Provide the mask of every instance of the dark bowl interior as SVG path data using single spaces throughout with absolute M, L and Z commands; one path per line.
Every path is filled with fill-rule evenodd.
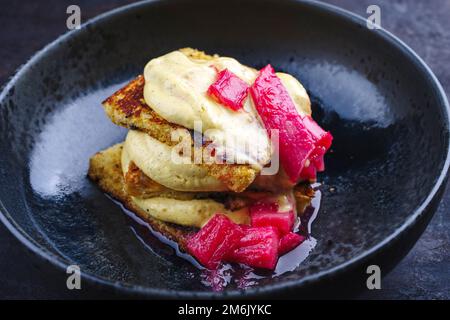
M 124 212 L 86 178 L 89 157 L 96 152 L 122 140 L 127 131 L 112 124 L 101 109 L 100 102 L 126 81 L 141 73 L 147 60 L 172 50 L 186 46 L 234 57 L 244 63 L 259 68 L 270 62 L 276 69 L 293 74 L 301 80 L 314 102 L 313 115 L 323 127 L 331 131 L 335 137 L 332 151 L 326 159 L 327 169 L 318 179 L 323 183 L 321 209 L 313 227 L 313 235 L 318 241 L 317 246 L 305 261 L 294 270 L 278 277 L 261 279 L 248 293 L 264 292 L 264 288 L 301 287 L 311 282 L 339 274 L 339 270 L 361 262 L 360 258 L 376 250 L 387 250 L 389 240 L 414 223 L 427 223 L 417 219 L 438 196 L 436 192 L 445 179 L 448 147 L 448 117 L 446 103 L 439 86 L 428 70 L 411 52 L 385 32 L 368 30 L 362 21 L 321 5 L 288 1 L 227 1 L 227 5 L 218 5 L 211 1 L 163 1 L 136 5 L 96 19 L 79 30 L 63 37 L 33 58 L 14 78 L 1 97 L 0 140 L 0 195 L 6 222 L 27 245 L 58 265 L 77 264 L 89 279 L 154 295 L 159 294 L 211 292 L 202 282 L 204 275 L 189 263 L 173 255 L 170 249 L 155 242 L 149 249 L 135 235 Z M 414 237 L 397 252 L 398 260 L 415 241 Z M 235 293 L 236 285 L 231 283 L 225 292 Z

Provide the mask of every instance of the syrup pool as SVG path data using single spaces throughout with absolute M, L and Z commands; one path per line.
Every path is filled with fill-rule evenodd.
M 250 286 L 256 285 L 261 279 L 277 277 L 287 272 L 294 271 L 309 255 L 316 245 L 317 241 L 312 235 L 312 225 L 318 214 L 321 200 L 321 192 L 318 187 L 321 186 L 317 183 L 311 186 L 315 189 L 315 194 L 310 204 L 298 218 L 295 226 L 294 231 L 306 237 L 306 240 L 293 250 L 285 254 L 279 258 L 276 268 L 272 271 L 264 270 L 258 270 L 244 265 L 236 264 L 224 263 L 216 270 L 209 270 L 200 265 L 192 256 L 180 250 L 178 244 L 153 229 L 149 224 L 127 209 L 119 202 L 111 199 L 120 206 L 127 216 L 130 228 L 135 235 L 145 247 L 153 253 L 169 259 L 182 259 L 186 260 L 197 268 L 201 270 L 200 280 L 203 285 L 210 288 L 215 291 L 220 291 L 233 284 L 240 289 L 244 289 Z

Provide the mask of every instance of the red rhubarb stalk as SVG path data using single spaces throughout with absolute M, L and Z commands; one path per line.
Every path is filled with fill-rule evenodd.
M 323 155 L 330 146 L 332 138 L 331 134 L 322 130 L 312 118 L 308 116 L 303 118 L 298 112 L 288 92 L 270 65 L 268 65 L 260 70 L 259 75 L 250 89 L 251 94 L 257 110 L 267 130 L 269 135 L 271 135 L 271 130 L 278 130 L 279 138 L 279 151 L 281 164 L 291 181 L 295 183 L 300 179 L 306 177 L 315 179 L 315 172 L 324 170 L 323 161 Z M 302 174 L 303 169 L 310 166 L 315 166 L 308 169 Z
M 249 85 L 233 73 L 226 68 L 218 73 L 217 79 L 208 89 L 207 93 L 216 100 L 223 105 L 235 111 L 240 109 L 243 107 L 243 103 L 248 94 Z
M 234 249 L 238 244 L 240 240 L 243 236 L 243 232 L 240 226 L 231 221 L 229 218 L 222 214 L 217 214 L 206 223 L 198 232 L 188 239 L 187 244 L 187 251 L 192 255 L 204 266 L 210 269 L 216 269 L 227 253 Z
M 303 236 L 293 232 L 290 232 L 282 237 L 279 242 L 279 254 L 280 256 L 292 250 L 305 241 L 306 237 Z

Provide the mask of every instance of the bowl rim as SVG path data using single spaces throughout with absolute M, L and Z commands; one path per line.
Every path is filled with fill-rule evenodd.
M 392 45 L 413 63 L 423 74 L 434 88 L 439 101 L 445 113 L 446 127 L 444 132 L 447 136 L 446 155 L 445 161 L 438 178 L 428 195 L 404 222 L 394 232 L 372 247 L 350 259 L 332 268 L 309 275 L 297 280 L 289 280 L 278 283 L 252 287 L 242 290 L 227 290 L 222 292 L 206 291 L 194 291 L 167 289 L 160 289 L 111 280 L 91 273 L 81 271 L 81 278 L 95 285 L 102 285 L 124 294 L 145 296 L 156 298 L 234 298 L 251 297 L 299 288 L 308 284 L 316 283 L 331 275 L 342 274 L 348 269 L 370 259 L 398 238 L 414 224 L 425 212 L 434 199 L 438 197 L 441 190 L 445 187 L 450 167 L 450 131 L 450 108 L 445 91 L 436 76 L 423 60 L 407 45 L 401 40 L 390 32 L 382 28 L 376 30 L 378 36 Z M 17 81 L 41 58 L 45 56 L 48 51 L 54 50 L 68 39 L 79 34 L 89 28 L 91 24 L 99 23 L 120 14 L 125 14 L 153 4 L 166 2 L 169 0 L 144 0 L 113 9 L 97 16 L 83 23 L 79 29 L 66 32 L 34 54 L 29 60 L 18 69 L 3 88 L 0 94 L 0 102 L 4 100 Z M 29 250 L 41 258 L 65 272 L 69 264 L 64 262 L 63 259 L 39 244 L 20 227 L 11 216 L 0 198 L 0 219 L 10 232 Z M 321 2 L 314 0 L 286 0 L 291 3 L 317 9 L 329 16 L 333 16 L 360 26 L 366 27 L 366 19 L 354 13 L 331 4 Z M 276 2 L 271 0 L 265 2 Z

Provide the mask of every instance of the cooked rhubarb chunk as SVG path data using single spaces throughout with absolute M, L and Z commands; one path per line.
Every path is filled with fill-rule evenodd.
M 249 209 L 250 213 L 251 214 L 270 213 L 274 213 L 278 212 L 279 206 L 277 202 L 269 199 L 263 199 L 265 200 L 260 200 L 251 205 Z
M 317 142 L 317 146 L 323 147 L 326 151 L 331 146 L 333 137 L 330 133 L 325 131 L 313 120 L 311 116 L 306 116 L 303 118 L 303 122 L 305 126 L 306 127 Z
M 310 161 L 309 165 L 304 167 L 302 171 L 300 176 L 301 180 L 315 180 L 316 178 L 316 174 L 317 170 L 315 165 Z
M 293 232 L 290 232 L 282 237 L 279 242 L 279 254 L 280 256 L 292 250 L 305 241 L 306 237 L 303 236 Z
M 263 199 L 258 201 L 251 205 L 249 209 L 251 220 L 251 225 L 254 227 L 266 227 L 271 226 L 277 229 L 280 235 L 283 235 L 291 231 L 295 222 L 295 215 L 293 211 L 280 212 L 279 203 L 275 200 L 271 198 Z
M 235 224 L 227 217 L 221 214 L 217 214 L 212 218 L 211 218 L 203 228 L 190 238 L 188 239 L 187 246 L 187 251 L 192 255 L 204 266 L 210 269 L 216 269 L 226 254 L 236 248 L 243 235 L 243 232 L 239 225 Z
M 259 75 L 250 89 L 251 94 L 257 110 L 268 132 L 271 137 L 271 130 L 278 130 L 279 140 L 279 149 L 280 161 L 285 171 L 292 182 L 297 182 L 299 178 L 306 161 L 315 148 L 315 140 L 303 123 L 301 115 L 298 112 L 290 96 L 271 66 L 269 64 L 260 71 Z
M 315 151 L 313 153 L 310 158 L 310 160 L 312 164 L 318 172 L 324 171 L 325 169 L 324 159 L 324 155 L 326 151 L 323 147 L 316 147 Z
M 292 230 L 295 220 L 295 216 L 293 210 L 288 212 L 266 213 L 257 213 L 251 215 L 251 225 L 254 227 L 266 227 L 271 226 L 277 229 L 280 235 L 288 234 Z
M 279 237 L 276 229 L 272 227 L 248 227 L 243 229 L 245 234 L 239 242 L 237 248 L 227 255 L 227 261 L 245 264 L 246 265 L 257 268 L 263 268 L 273 270 L 277 264 L 278 256 Z
M 233 73 L 226 68 L 218 73 L 217 79 L 208 89 L 207 93 L 215 99 L 220 103 L 229 108 L 233 110 L 238 110 L 243 107 L 243 102 L 247 96 L 249 87 L 246 82 L 242 80 Z
M 316 146 L 309 159 L 311 163 L 318 172 L 324 171 L 325 167 L 324 162 L 324 155 L 330 147 L 332 143 L 333 138 L 330 132 L 324 131 L 310 116 L 306 116 L 303 118 L 303 122 L 315 140 Z M 314 177 L 315 179 L 315 172 Z

